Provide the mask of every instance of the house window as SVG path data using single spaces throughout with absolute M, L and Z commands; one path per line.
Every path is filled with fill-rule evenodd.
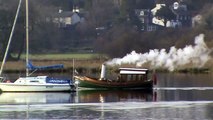
M 137 75 L 132 75 L 132 77 L 131 81 L 136 81 L 137 79 Z
M 140 14 L 140 16 L 144 16 L 144 11 L 141 11 Z
M 156 30 L 156 26 L 154 26 L 150 25 L 149 27 L 148 25 L 147 31 L 152 31 Z
M 145 22 L 144 18 L 141 18 L 141 23 L 144 23 Z
M 141 28 L 142 32 L 144 30 L 144 26 L 142 26 Z
M 152 31 L 152 27 L 150 26 L 148 26 L 147 29 L 147 31 Z
M 152 31 L 155 31 L 156 30 L 156 26 L 152 26 Z

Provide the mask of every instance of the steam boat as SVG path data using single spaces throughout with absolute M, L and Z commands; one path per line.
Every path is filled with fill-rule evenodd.
M 117 79 L 111 80 L 112 79 L 107 79 L 105 76 L 106 67 L 104 63 L 102 66 L 101 75 L 101 77 L 99 78 L 91 78 L 93 77 L 75 75 L 74 78 L 78 87 L 78 88 L 83 89 L 81 88 L 94 89 L 152 89 L 153 85 L 153 81 L 157 80 L 155 76 L 154 75 L 152 80 L 152 78 L 148 78 L 148 69 L 130 68 L 119 68 L 119 74 L 117 77 Z

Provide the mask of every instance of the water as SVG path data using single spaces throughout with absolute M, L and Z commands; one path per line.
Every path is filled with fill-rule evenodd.
M 145 119 L 152 120 L 172 120 L 170 119 L 179 120 L 209 120 L 213 119 L 213 74 L 164 74 L 160 73 L 162 74 L 157 74 L 158 80 L 158 85 L 151 91 L 127 90 L 85 90 L 72 93 L 2 93 L 0 96 L 0 119 L 80 119 L 111 120 L 115 119 L 124 120 L 128 120 L 132 119 L 137 120 Z

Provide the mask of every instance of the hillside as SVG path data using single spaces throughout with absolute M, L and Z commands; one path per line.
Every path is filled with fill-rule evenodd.
M 194 45 L 194 37 L 202 33 L 205 34 L 205 41 L 210 49 L 213 45 L 212 36 L 213 25 L 212 0 L 183 0 L 184 4 L 187 5 L 188 10 L 191 14 L 191 16 L 202 15 L 202 19 L 199 24 L 194 27 L 168 28 L 163 27 L 154 31 L 141 31 L 141 23 L 134 13 L 135 10 L 148 9 L 152 9 L 155 5 L 157 3 L 163 3 L 169 6 L 173 4 L 175 0 L 168 1 L 166 0 L 157 0 L 155 4 L 154 0 L 121 0 L 121 2 L 117 2 L 117 0 L 77 0 L 73 1 L 67 0 L 38 0 L 34 1 L 30 1 L 30 54 L 53 53 L 71 53 L 75 52 L 80 53 L 89 53 L 87 52 L 106 54 L 110 57 L 122 57 L 134 50 L 140 53 L 148 52 L 151 49 L 160 49 L 164 48 L 168 51 L 172 45 L 178 48 L 182 48 L 188 45 Z M 17 6 L 18 1 L 14 2 L 14 0 L 2 0 L 0 6 L 0 14 L 2 19 L 0 19 L 0 35 L 0 52 L 2 58 L 6 45 Z M 13 59 L 20 59 L 20 55 L 24 52 L 25 47 L 24 46 L 25 32 L 24 27 L 24 8 L 22 8 L 15 31 L 14 38 L 11 46 L 9 59 L 13 57 Z M 84 22 L 64 27 L 61 27 L 53 21 L 51 19 L 55 20 L 55 16 L 60 10 L 63 12 L 73 11 L 74 9 L 80 11 L 80 16 L 84 17 Z M 12 54 L 18 54 L 15 58 Z

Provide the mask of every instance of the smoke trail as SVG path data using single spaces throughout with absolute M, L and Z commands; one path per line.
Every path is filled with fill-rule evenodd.
M 204 34 L 200 34 L 200 35 L 195 37 L 195 42 L 194 40 L 195 45 L 194 46 L 190 45 L 184 46 L 186 47 L 182 49 L 178 49 L 174 47 L 174 46 L 170 48 L 169 52 L 165 52 L 167 51 L 164 49 L 159 50 L 157 49 L 151 50 L 148 52 L 141 54 L 143 53 L 137 53 L 134 51 L 133 51 L 122 58 L 115 58 L 110 61 L 106 62 L 107 65 L 111 65 L 111 66 L 115 65 L 128 64 L 134 64 L 139 67 L 147 63 L 149 63 L 151 68 L 164 68 L 169 70 L 172 71 L 179 67 L 183 66 L 187 64 L 192 64 L 194 68 L 195 67 L 201 67 L 208 61 L 210 57 L 209 56 L 211 50 L 207 47 L 204 41 Z

